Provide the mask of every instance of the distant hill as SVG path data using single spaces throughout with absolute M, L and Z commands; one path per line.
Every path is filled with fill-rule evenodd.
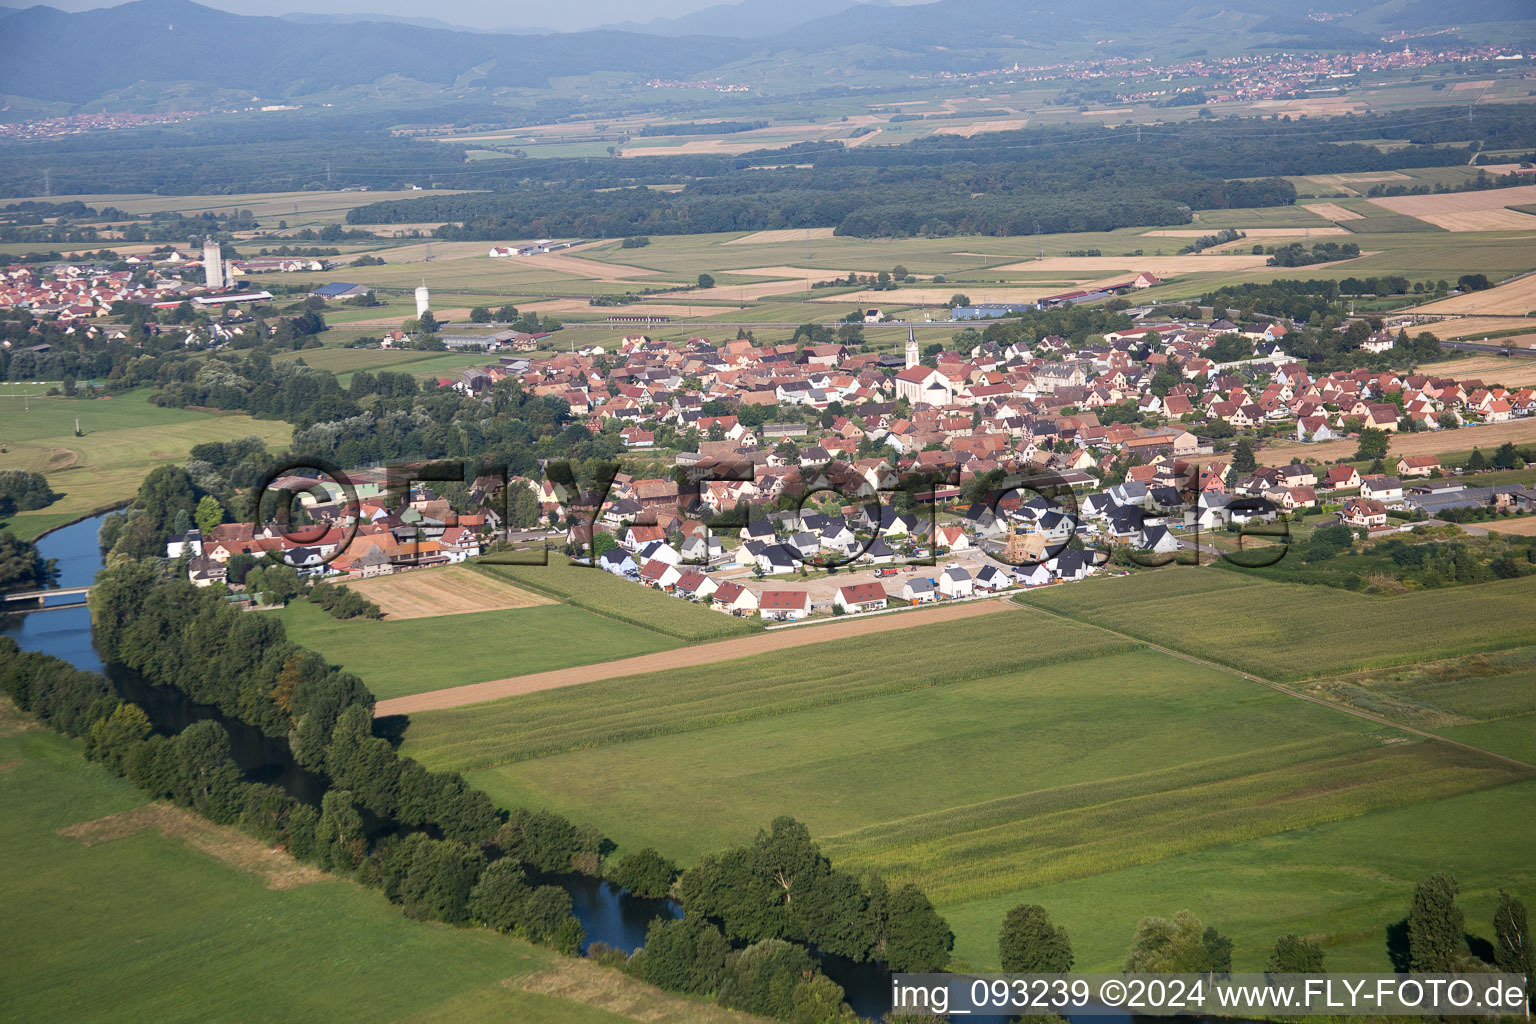
M 186 0 L 139 0 L 119 6 L 69 14 L 42 5 L 17 11 L 0 8 L 0 93 L 33 102 L 149 107 L 172 99 L 184 105 L 239 101 L 248 96 L 270 103 L 315 96 L 377 105 L 379 94 L 415 100 L 481 102 L 495 89 L 548 87 L 554 78 L 601 74 L 606 77 L 739 80 L 795 60 L 829 83 L 856 71 L 924 73 L 972 70 L 1109 55 L 1166 59 L 1206 53 L 1232 54 L 1259 48 L 1351 49 L 1381 46 L 1380 37 L 1391 29 L 1423 30 L 1453 17 L 1457 25 L 1517 20 L 1531 25 L 1530 0 L 1467 0 L 1463 5 L 1431 0 L 1314 0 L 1305 13 L 1288 0 L 1042 0 L 949 0 L 901 5 L 885 0 L 752 0 L 716 5 L 677 19 L 573 33 L 525 34 L 462 31 L 430 17 L 396 18 L 379 15 L 248 17 L 221 12 Z M 1319 23 L 1306 15 L 1321 10 L 1342 16 Z
M 609 26 L 614 29 L 666 36 L 678 36 L 694 34 L 750 38 L 770 36 L 793 29 L 797 25 L 834 14 L 858 4 L 858 0 L 739 0 L 739 2 L 717 4 L 689 14 L 674 18 L 658 18 L 644 23 L 630 22 Z M 889 7 L 889 3 L 870 6 Z
M 39 5 L 6 16 L 0 39 L 0 93 L 82 103 L 144 82 L 201 83 L 275 99 L 367 84 L 395 74 L 445 88 L 471 69 L 483 69 L 482 86 L 546 86 L 552 76 L 616 71 L 661 76 L 692 75 L 740 55 L 746 45 L 733 39 L 663 39 L 607 30 L 543 36 L 482 34 L 380 22 L 303 24 L 277 17 L 249 17 L 225 13 L 184 0 L 139 0 L 119 6 L 72 14 Z

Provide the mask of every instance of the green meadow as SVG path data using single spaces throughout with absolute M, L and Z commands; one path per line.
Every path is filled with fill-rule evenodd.
M 1521 580 L 1387 596 L 1272 582 L 1187 567 L 1175 567 L 1121 579 L 1098 578 L 1074 586 L 1048 588 L 1017 597 L 1016 601 L 1272 679 L 1296 680 L 1529 644 L 1531 615 L 1536 614 L 1536 588 Z
M 691 643 L 757 632 L 762 627 L 757 620 L 737 618 L 713 611 L 705 604 L 697 604 L 621 579 L 598 569 L 573 565 L 562 555 L 551 552 L 547 564 L 506 564 L 498 559 L 528 560 L 534 552 L 515 552 L 508 556 L 491 556 L 470 564 L 473 569 L 560 600 L 572 607 Z M 612 652 L 606 656 L 592 657 L 591 661 L 613 660 L 623 655 Z M 590 642 L 580 633 L 571 637 Z M 601 645 L 592 645 L 594 651 L 602 651 Z
M 308 601 L 295 601 L 280 612 L 289 639 L 319 652 L 330 661 L 358 674 L 379 699 L 661 651 L 677 646 L 677 640 L 658 632 L 564 605 L 549 605 L 397 620 L 338 620 Z
M 951 919 L 963 965 L 995 968 L 995 929 L 1010 905 L 1038 899 L 1085 942 L 1083 963 L 1109 967 L 1123 950 L 1139 916 L 1190 907 L 1241 938 L 1240 964 L 1262 966 L 1263 946 L 1288 929 L 1321 934 L 1363 970 L 1387 967 L 1382 928 L 1397 918 L 1420 864 L 1455 845 L 1449 836 L 1347 899 L 1328 885 L 1313 891 L 1295 873 L 1284 877 L 1299 887 L 1290 915 L 1249 911 L 1242 902 L 1256 864 L 1278 847 L 1332 881 L 1375 870 L 1371 846 L 1396 842 L 1390 823 L 1403 814 L 1478 822 L 1499 856 L 1455 861 L 1481 897 L 1501 884 L 1530 885 L 1533 868 L 1508 869 L 1521 829 L 1489 808 L 1512 806 L 1504 794 L 1530 793 L 1535 771 L 1286 696 L 1236 673 L 1161 654 L 1091 625 L 1022 607 L 1007 613 L 719 664 L 702 673 L 670 672 L 605 681 L 412 717 L 403 751 L 433 767 L 462 769 L 501 806 L 548 806 L 601 829 L 626 851 L 649 845 L 685 864 L 714 849 L 743 841 L 777 813 L 804 819 L 835 863 L 919 883 Z M 1260 583 L 1268 597 L 1253 595 L 1270 623 L 1289 613 L 1278 585 Z M 1210 588 L 1210 609 L 1235 607 L 1214 577 L 1195 573 Z M 1346 836 L 1306 862 L 1308 836 Z M 1233 860 L 1225 875 L 1187 866 L 1223 856 Z M 1286 897 L 1279 880 L 1263 889 L 1270 909 Z M 1131 880 L 1150 875 L 1160 883 L 1142 893 Z M 1111 590 L 1139 585 L 1135 578 L 1104 581 Z M 1052 596 L 1095 589 L 1076 585 L 1051 589 Z
M 89 843 L 59 832 L 112 815 L 151 812 L 139 790 L 83 759 L 80 744 L 29 724 L 7 701 L 0 709 L 0 854 L 7 866 L 6 927 L 0 931 L 0 957 L 6 965 L 2 1013 L 7 1020 L 83 1024 L 93 1022 L 320 1021 L 363 1024 L 469 1019 L 524 1024 L 615 1024 L 632 1019 L 581 1002 L 520 990 L 531 977 L 559 966 L 555 953 L 496 933 L 409 921 L 379 893 L 329 876 L 279 880 L 244 863 L 260 845 L 236 832 L 201 823 L 167 829 L 106 823 Z M 720 1019 L 710 1008 L 671 1000 L 681 1019 Z
M 259 435 L 276 451 L 288 442 L 292 428 L 283 421 L 254 419 L 245 415 L 157 407 L 149 401 L 151 390 L 141 389 L 102 398 L 0 397 L 0 468 L 44 472 L 52 488 L 64 496 L 41 511 L 18 513 L 9 523 L 18 534 L 31 537 L 50 527 L 130 499 L 148 472 L 158 465 L 184 461 L 191 448 L 198 443 Z M 77 419 L 82 436 L 75 436 Z

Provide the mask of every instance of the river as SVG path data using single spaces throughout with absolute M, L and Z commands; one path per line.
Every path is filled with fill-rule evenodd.
M 104 673 L 122 697 L 142 706 L 158 730 L 174 734 L 198 719 L 215 719 L 227 727 L 236 764 L 252 779 L 284 787 L 293 797 L 318 805 L 327 780 L 296 765 L 284 741 L 272 739 L 240 721 L 226 718 L 215 708 L 190 701 L 174 689 L 145 683 L 136 673 L 116 665 L 104 665 L 94 647 L 90 613 L 84 606 L 18 614 L 3 630 L 24 648 L 54 655 L 82 669 Z M 596 941 L 629 953 L 643 945 L 649 922 L 659 917 L 682 917 L 682 910 L 674 901 L 637 898 L 611 883 L 585 875 L 561 875 L 541 880 L 564 887 L 572 896 L 573 910 L 586 931 L 588 945 Z M 45 534 L 36 544 L 44 557 L 56 559 L 60 572 L 58 587 L 88 586 L 105 563 L 96 539 L 105 513 Z M 876 1019 L 890 1009 L 890 974 L 881 965 L 823 957 L 822 969 L 843 987 L 849 1003 L 863 1018 Z M 1092 1016 L 1099 1024 L 1132 1024 L 1131 1016 Z M 978 1024 L 1006 1019 L 968 1016 Z

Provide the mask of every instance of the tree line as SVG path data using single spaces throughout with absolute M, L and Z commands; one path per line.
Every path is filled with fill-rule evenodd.
M 374 734 L 373 697 L 359 679 L 287 640 L 279 619 L 241 613 L 216 593 L 163 575 L 157 562 L 124 560 L 100 573 L 90 599 L 102 657 L 287 743 L 296 764 L 326 782 L 318 808 L 243 776 L 232 759 L 227 731 L 216 721 L 201 721 L 175 735 L 160 735 L 139 706 L 121 701 L 105 678 L 36 652 L 22 652 L 9 638 L 0 644 L 0 688 L 21 706 L 68 735 L 85 738 L 87 754 L 158 798 L 173 800 L 221 824 L 235 825 L 312 863 L 378 887 L 409 916 L 455 924 L 481 924 L 575 953 L 585 939 L 564 890 L 538 880 L 570 872 L 602 875 L 612 842 L 549 811 L 500 810 L 455 772 L 430 772 Z M 781 817 L 748 846 L 727 850 L 682 873 L 653 850 L 640 850 L 607 864 L 606 874 L 641 895 L 675 895 L 687 912 L 687 948 L 708 947 L 691 969 L 725 1005 L 788 1017 L 798 1004 L 829 1007 L 825 1020 L 844 1020 L 841 989 L 815 972 L 810 947 L 860 960 L 881 959 L 897 969 L 936 970 L 946 965 L 954 936 L 916 886 L 887 887 L 877 876 L 840 873 L 820 852 L 801 823 Z M 659 978 L 679 960 L 679 936 L 660 930 L 650 971 L 638 953 L 632 969 L 642 977 Z

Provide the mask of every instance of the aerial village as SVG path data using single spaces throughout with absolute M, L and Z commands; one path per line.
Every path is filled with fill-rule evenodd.
M 1536 494 L 1524 487 L 1471 487 L 1433 456 L 1391 457 L 1366 472 L 1346 461 L 1235 468 L 1232 439 L 1255 432 L 1312 444 L 1373 432 L 1435 431 L 1536 415 L 1536 391 L 1436 376 L 1361 369 L 1315 377 L 1284 353 L 1285 322 L 1157 321 L 1143 315 L 1137 326 L 1083 346 L 1049 335 L 1029 345 L 988 342 L 923 355 L 911 328 L 904 353 L 870 352 L 843 343 L 758 345 L 752 339 L 667 341 L 629 334 L 615 349 L 504 355 L 436 384 L 485 401 L 505 382 L 566 403 L 573 423 L 613 437 L 648 475 L 618 474 L 606 492 L 528 478 L 477 478 L 460 510 L 421 484 L 400 499 L 378 467 L 352 474 L 356 500 L 307 500 L 308 531 L 235 524 L 173 538 L 168 555 L 188 554 L 195 583 L 223 582 L 230 558 L 278 550 L 303 573 L 358 578 L 444 565 L 506 547 L 554 547 L 599 571 L 731 614 L 781 622 L 991 596 L 1123 570 L 1114 551 L 1165 561 L 1200 548 L 1205 538 L 1324 510 L 1365 537 L 1405 529 L 1449 508 L 1479 506 L 1536 511 Z M 1203 353 L 1232 333 L 1249 338 L 1257 355 L 1216 364 Z M 536 522 L 513 523 L 507 512 L 519 487 L 530 491 Z M 1387 351 L 1399 340 L 1385 325 L 1361 344 L 1365 351 Z M 293 477 L 286 485 L 302 491 L 315 481 Z

